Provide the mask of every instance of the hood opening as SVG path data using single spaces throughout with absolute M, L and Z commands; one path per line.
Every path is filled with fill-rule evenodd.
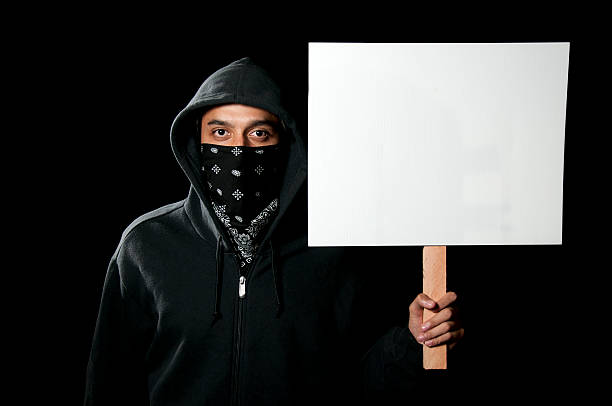
M 284 172 L 281 176 L 278 212 L 260 240 L 260 246 L 255 255 L 261 255 L 261 250 L 271 238 L 272 234 L 298 191 L 305 182 L 307 165 L 306 151 L 296 123 L 283 106 L 281 90 L 264 69 L 258 66 L 249 58 L 242 58 L 218 70 L 206 79 L 186 106 L 176 117 L 171 126 L 170 139 L 172 150 L 179 165 L 189 180 L 194 193 L 190 193 L 190 198 L 199 197 L 198 210 L 194 210 L 192 214 L 201 218 L 191 220 L 201 236 L 217 246 L 218 254 L 225 247 L 232 249 L 229 243 L 231 237 L 216 215 L 205 193 L 204 183 L 200 173 L 200 120 L 206 109 L 225 104 L 242 104 L 267 110 L 278 117 L 284 128 L 280 143 L 284 153 Z M 278 315 L 282 310 L 280 272 L 274 268 L 274 287 Z M 216 306 L 213 319 L 220 317 L 220 309 Z M 219 302 L 220 286 L 217 286 L 215 294 Z M 222 265 L 217 257 L 217 267 Z

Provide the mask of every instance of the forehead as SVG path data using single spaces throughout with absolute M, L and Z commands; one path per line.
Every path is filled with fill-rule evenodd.
M 241 122 L 247 122 L 264 120 L 271 121 L 278 121 L 276 116 L 266 110 L 260 108 L 239 104 L 229 104 L 225 105 L 217 106 L 208 110 L 203 114 L 202 119 L 203 123 L 206 124 L 206 120 L 215 119 L 223 119 L 223 121 Z

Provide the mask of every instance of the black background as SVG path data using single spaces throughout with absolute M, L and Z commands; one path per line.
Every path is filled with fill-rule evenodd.
M 28 145 L 26 159 L 37 161 L 35 169 L 12 166 L 26 178 L 20 183 L 16 203 L 29 211 L 14 239 L 26 252 L 19 251 L 19 276 L 24 278 L 20 299 L 12 302 L 17 316 L 10 329 L 13 340 L 28 347 L 14 371 L 28 383 L 21 392 L 25 400 L 33 396 L 60 400 L 64 404 L 80 404 L 83 396 L 85 369 L 107 265 L 126 226 L 140 214 L 186 197 L 188 183 L 174 159 L 169 146 L 169 126 L 205 78 L 221 66 L 249 55 L 269 70 L 291 96 L 289 108 L 305 131 L 307 96 L 307 42 L 312 41 L 398 42 L 484 42 L 571 41 L 564 180 L 563 246 L 448 247 L 449 285 L 460 293 L 467 335 L 450 360 L 450 370 L 442 377 L 433 376 L 423 391 L 454 393 L 466 401 L 496 403 L 496 399 L 544 401 L 554 397 L 593 393 L 582 381 L 590 369 L 580 361 L 591 348 L 600 344 L 600 331 L 585 320 L 585 313 L 598 312 L 597 298 L 581 281 L 586 274 L 598 271 L 589 253 L 594 220 L 591 216 L 601 205 L 600 162 L 594 156 L 604 132 L 592 120 L 599 105 L 595 86 L 599 49 L 593 44 L 595 23 L 588 16 L 567 14 L 563 17 L 526 11 L 500 19 L 497 13 L 471 20 L 452 17 L 442 20 L 431 14 L 408 13 L 396 20 L 377 18 L 353 24 L 349 12 L 339 19 L 325 18 L 325 12 L 301 21 L 285 16 L 248 15 L 238 21 L 227 14 L 204 13 L 190 20 L 159 13 L 153 21 L 145 13 L 93 12 L 43 25 L 27 46 L 17 47 L 17 59 L 25 61 L 23 86 L 29 88 L 18 107 L 22 112 L 19 138 Z

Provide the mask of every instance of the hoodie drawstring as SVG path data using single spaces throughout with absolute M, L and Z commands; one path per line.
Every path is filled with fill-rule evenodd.
M 274 286 L 276 301 L 277 309 L 276 314 L 276 318 L 278 318 L 282 311 L 282 300 L 280 295 L 281 289 L 281 285 L 280 276 L 275 265 L 275 254 L 271 238 L 269 241 L 271 252 L 271 264 L 273 275 L 274 282 Z
M 220 302 L 222 282 L 223 258 L 223 249 L 222 238 L 220 234 L 218 241 L 216 251 L 216 282 L 215 305 L 213 315 L 213 325 L 220 317 Z

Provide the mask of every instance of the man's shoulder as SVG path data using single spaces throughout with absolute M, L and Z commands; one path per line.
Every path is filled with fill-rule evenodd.
M 185 200 L 182 200 L 177 202 L 171 203 L 150 211 L 138 217 L 128 225 L 122 234 L 120 245 L 124 243 L 127 238 L 136 233 L 145 231 L 150 224 L 157 222 L 172 221 L 168 219 L 175 213 L 183 208 Z

